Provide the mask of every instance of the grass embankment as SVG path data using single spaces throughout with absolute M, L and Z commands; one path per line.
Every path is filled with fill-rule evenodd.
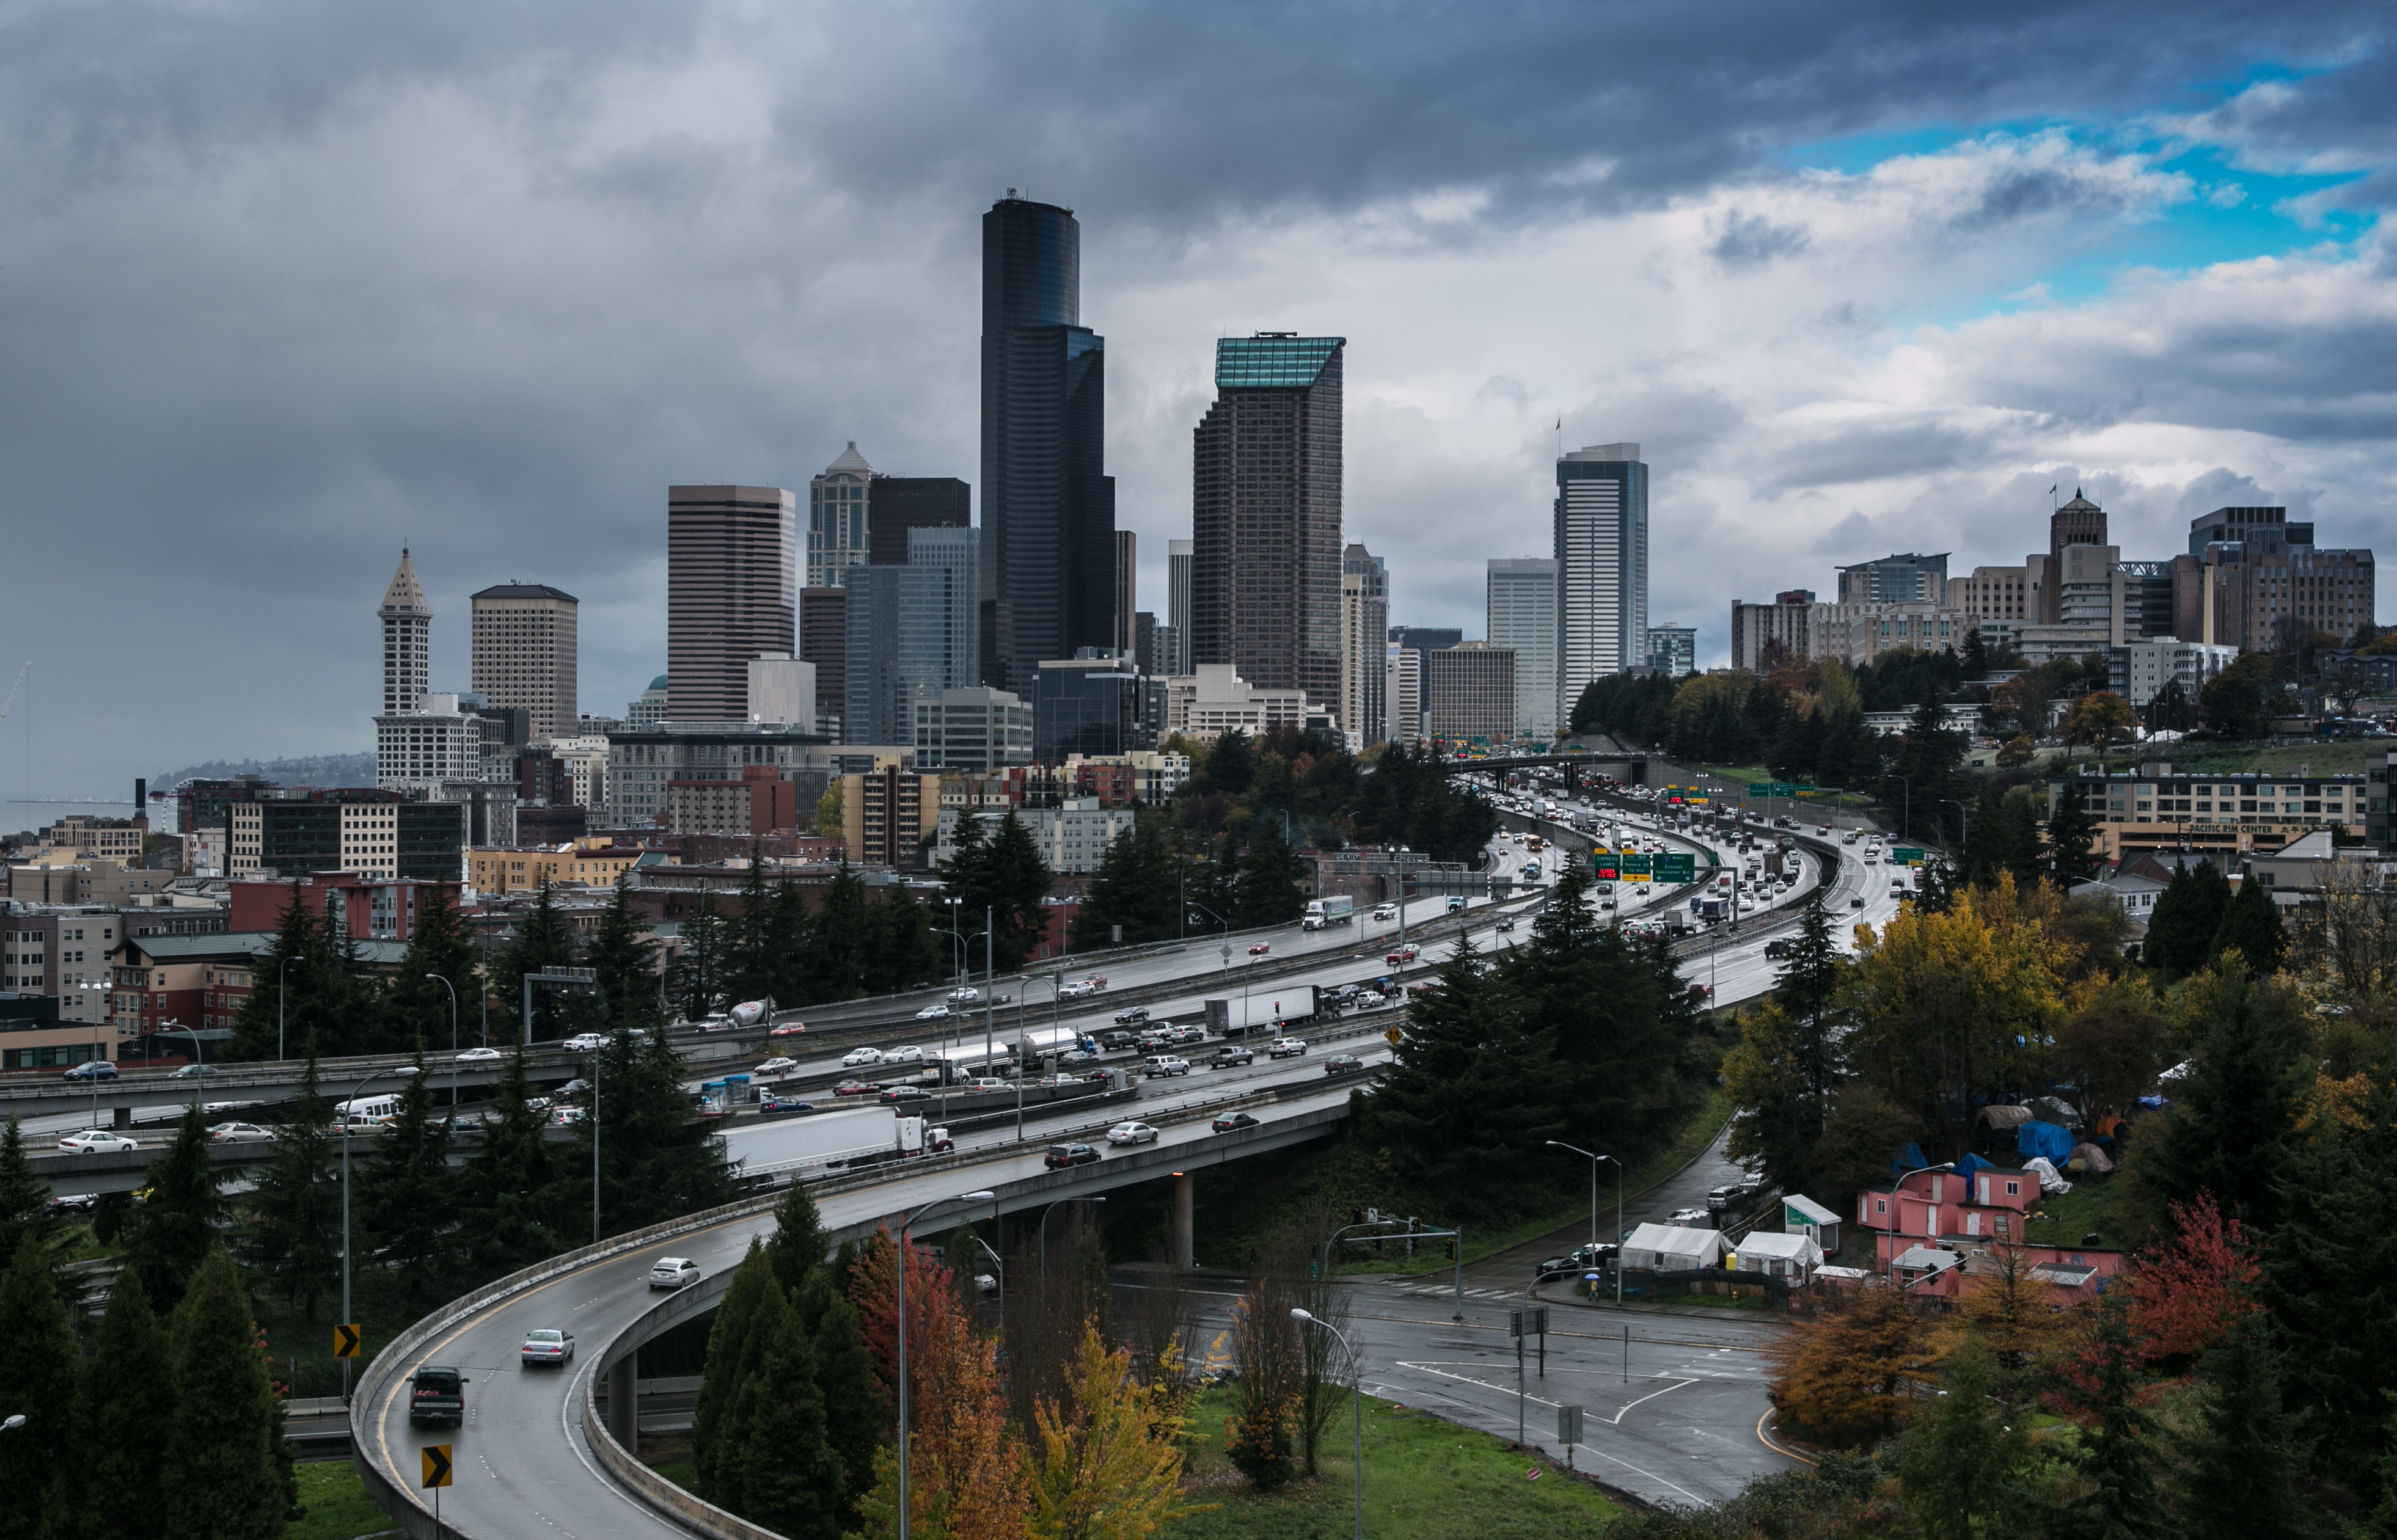
M 304 1516 L 287 1524 L 283 1540 L 359 1540 L 366 1536 L 397 1533 L 389 1517 L 368 1494 L 355 1466 L 346 1460 L 300 1464 L 295 1472 Z
M 1194 1242 L 1200 1265 L 1236 1269 L 1251 1265 L 1274 1228 L 1317 1203 L 1342 1214 L 1368 1207 L 1404 1213 L 1406 1199 L 1367 1149 L 1351 1141 L 1325 1149 L 1320 1146 L 1277 1152 L 1195 1172 Z M 1705 1150 L 1731 1118 L 1731 1103 L 1719 1088 L 1711 1087 L 1668 1146 L 1626 1174 L 1627 1200 L 1664 1178 Z M 1505 1228 L 1480 1232 L 1466 1225 L 1465 1259 L 1469 1263 L 1587 1219 L 1587 1198 L 1580 1196 Z M 1109 1244 L 1118 1260 L 1145 1260 L 1162 1238 L 1169 1199 L 1158 1195 L 1108 1218 Z M 1430 1273 L 1451 1265 L 1440 1242 L 1420 1244 L 1411 1264 L 1399 1241 L 1385 1243 L 1380 1254 L 1361 1247 L 1351 1253 L 1342 1271 L 1375 1273 Z M 1446 1227 L 1446 1216 L 1417 1211 L 1426 1226 Z M 1601 1193 L 1601 1210 L 1607 1210 L 1613 1197 L 1611 1181 Z M 1587 1166 L 1575 1158 L 1570 1165 L 1583 1174 Z
M 1592 1484 L 1567 1473 L 1561 1465 L 1511 1450 L 1500 1440 L 1387 1401 L 1368 1397 L 1363 1403 L 1364 1526 L 1368 1536 L 1470 1535 L 1475 1540 L 1558 1540 L 1596 1535 L 1620 1510 Z M 1327 1433 L 1319 1475 L 1265 1493 L 1254 1491 L 1222 1454 L 1225 1419 L 1238 1412 L 1237 1392 L 1219 1388 L 1201 1397 L 1191 1425 L 1185 1489 L 1193 1501 L 1219 1504 L 1214 1511 L 1193 1516 L 1163 1532 L 1180 1540 L 1332 1540 L 1351 1533 L 1354 1489 L 1348 1410 Z
M 2074 1248 L 2083 1244 L 2083 1237 L 2094 1233 L 2100 1238 L 2091 1244 L 2099 1249 L 2123 1249 L 2127 1242 L 2114 1213 L 2117 1178 L 2109 1177 L 2100 1181 L 2079 1181 L 2070 1193 L 2043 1197 L 2025 1228 L 2025 1237 L 2030 1243 Z

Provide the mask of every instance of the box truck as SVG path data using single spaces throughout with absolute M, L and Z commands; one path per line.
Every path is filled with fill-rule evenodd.
M 1319 1008 L 1317 988 L 1311 984 L 1255 989 L 1243 997 L 1205 1000 L 1206 1027 L 1211 1034 L 1233 1039 L 1261 1032 L 1275 1036 L 1285 1023 L 1315 1017 Z
M 1302 922 L 1303 930 L 1310 931 L 1323 929 L 1330 925 L 1353 922 L 1355 905 L 1353 896 L 1336 895 L 1309 901 L 1306 904 Z

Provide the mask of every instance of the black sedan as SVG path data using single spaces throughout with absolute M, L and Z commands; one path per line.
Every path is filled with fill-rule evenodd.
M 931 1099 L 932 1093 L 920 1086 L 902 1085 L 889 1088 L 881 1093 L 880 1100 L 887 1104 L 896 1104 Z
M 1213 1119 L 1211 1126 L 1213 1132 L 1221 1133 L 1261 1126 L 1260 1120 L 1243 1111 Z
M 1099 1150 L 1087 1144 L 1074 1143 L 1051 1145 L 1043 1158 L 1046 1169 L 1056 1170 L 1099 1161 L 1103 1157 Z

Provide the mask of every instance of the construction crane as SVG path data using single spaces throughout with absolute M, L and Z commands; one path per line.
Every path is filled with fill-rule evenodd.
M 5 701 L 0 701 L 0 725 L 4 725 L 31 666 L 30 659 L 20 668 Z

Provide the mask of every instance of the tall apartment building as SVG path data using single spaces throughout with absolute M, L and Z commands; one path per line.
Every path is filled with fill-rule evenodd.
M 1403 640 L 1394 637 L 1386 644 L 1385 692 L 1388 742 L 1410 743 L 1422 735 L 1422 649 L 1406 646 Z
M 841 776 L 841 803 L 845 855 L 852 864 L 879 864 L 903 869 L 921 869 L 938 831 L 940 778 L 937 774 L 919 774 L 892 763 L 871 771 Z
M 964 529 L 971 527 L 971 497 L 970 485 L 957 477 L 907 477 L 876 475 L 869 484 L 870 549 L 872 565 L 897 566 L 908 562 L 908 533 L 915 529 L 944 528 Z
M 1488 561 L 1486 574 L 1486 633 L 1490 648 L 1510 649 L 1514 655 L 1515 736 L 1545 740 L 1553 737 L 1560 725 L 1564 705 L 1560 699 L 1560 656 L 1561 649 L 1560 582 L 1559 562 L 1547 558 L 1498 558 Z
M 1082 647 L 1107 648 L 1114 643 L 1114 481 L 1104 472 L 1105 339 L 1079 323 L 1078 225 L 1069 209 L 1017 198 L 1011 191 L 984 214 L 981 350 L 981 475 L 984 541 L 982 591 L 991 598 L 986 634 L 994 656 L 984 681 L 1022 693 L 1031 688 L 1041 661 L 1073 657 Z
M 1344 338 L 1264 333 L 1218 340 L 1215 372 L 1218 398 L 1194 433 L 1194 554 L 1191 654 L 1196 666 L 1228 665 L 1257 689 L 1299 690 L 1315 702 L 1336 703 L 1341 695 L 1341 540 Z
M 1388 741 L 1391 735 L 1386 645 L 1389 589 L 1386 564 L 1359 542 L 1346 544 L 1342 554 L 1342 668 L 1341 725 L 1354 749 Z
M 842 453 L 810 482 L 804 587 L 837 587 L 845 582 L 848 567 L 867 565 L 871 558 L 871 504 L 875 490 L 875 471 L 850 440 Z
M 1425 731 L 1435 739 L 1481 739 L 1494 742 L 1513 735 L 1518 718 L 1516 656 L 1511 649 L 1471 641 L 1458 647 L 1422 653 Z
M 1943 603 L 1946 596 L 1948 553 L 1926 556 L 1908 553 L 1838 568 L 1838 603 L 1850 604 Z
M 1186 675 L 1191 667 L 1190 642 L 1192 620 L 1195 542 L 1188 540 L 1168 541 L 1168 603 L 1167 624 L 1175 635 L 1175 649 L 1162 673 L 1171 676 Z
M 550 585 L 508 583 L 487 588 L 472 595 L 472 689 L 493 707 L 524 709 L 532 741 L 574 735 L 578 722 L 579 600 Z
M 744 717 L 748 661 L 762 655 L 797 651 L 795 559 L 797 499 L 783 489 L 727 485 L 671 486 L 668 502 L 668 717 L 685 721 L 738 721 Z
M 1649 472 L 1636 442 L 1587 447 L 1565 454 L 1557 463 L 1558 495 L 1554 504 L 1554 558 L 1559 562 L 1562 590 L 1562 644 L 1559 683 L 1560 700 L 1574 702 L 1592 680 L 1645 664 L 1644 633 L 1648 619 Z

